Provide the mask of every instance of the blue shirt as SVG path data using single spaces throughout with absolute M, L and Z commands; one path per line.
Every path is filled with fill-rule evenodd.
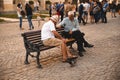
M 103 11 L 106 11 L 108 6 L 110 5 L 107 3 L 106 2 L 103 6 Z
M 74 31 L 79 30 L 79 24 L 77 19 L 75 17 L 73 21 L 72 21 L 67 17 L 65 18 L 64 18 L 62 22 L 58 24 L 63 27 L 64 27 L 65 32 L 69 32 L 70 30 Z

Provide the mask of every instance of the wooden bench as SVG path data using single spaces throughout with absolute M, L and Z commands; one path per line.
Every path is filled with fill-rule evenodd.
M 51 46 L 44 46 L 44 45 L 41 40 L 41 30 L 36 30 L 38 31 L 34 31 L 26 32 L 21 34 L 23 38 L 24 42 L 24 44 L 26 51 L 26 58 L 24 63 L 27 64 L 29 64 L 28 59 L 29 54 L 31 57 L 35 57 L 36 57 L 37 61 L 37 65 L 39 65 L 36 67 L 41 68 L 42 68 L 42 67 L 39 61 L 40 52 L 46 50 L 56 47 L 54 46 L 49 47 Z M 72 44 L 76 41 L 73 39 L 67 39 L 67 43 L 66 43 L 68 47 L 69 45 L 72 49 Z M 55 29 L 59 32 L 58 33 L 62 35 L 62 32 L 65 30 L 62 28 L 60 29 Z M 37 54 L 38 55 L 34 56 L 31 54 L 33 52 L 37 52 Z

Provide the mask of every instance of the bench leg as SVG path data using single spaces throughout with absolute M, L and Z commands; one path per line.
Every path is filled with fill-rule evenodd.
M 28 55 L 31 53 L 27 51 L 26 52 L 26 58 L 24 62 L 25 64 L 29 64 L 28 59 Z
M 39 58 L 40 52 L 37 52 L 37 57 L 36 55 L 37 60 L 37 64 L 38 66 L 36 67 L 41 68 L 42 68 L 41 63 L 40 65 Z

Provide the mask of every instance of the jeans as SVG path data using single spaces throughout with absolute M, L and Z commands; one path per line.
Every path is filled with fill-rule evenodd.
M 81 19 L 84 24 L 85 22 L 83 18 L 82 19 L 82 14 L 84 13 L 80 13 L 78 17 L 78 18 L 79 23 L 81 23 Z
M 107 23 L 107 19 L 106 14 L 108 12 L 103 12 L 102 17 L 102 22 Z
M 32 15 L 28 15 L 27 18 L 29 23 L 29 27 L 30 29 L 34 28 L 34 27 L 32 23 Z
M 95 23 L 97 23 L 99 20 L 99 13 L 95 13 L 97 14 L 94 14 Z
M 22 28 L 22 17 L 19 17 L 19 27 Z

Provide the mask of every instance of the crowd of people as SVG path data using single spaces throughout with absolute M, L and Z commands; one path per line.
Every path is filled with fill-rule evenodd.
M 102 0 L 101 2 L 98 0 L 81 0 L 79 4 L 78 5 L 77 7 L 75 4 L 71 4 L 70 2 L 61 2 L 53 3 L 51 2 L 49 6 L 49 16 L 51 17 L 53 15 L 57 14 L 60 19 L 59 22 L 63 20 L 64 18 L 68 16 L 68 12 L 71 11 L 75 12 L 74 13 L 74 17 L 76 17 L 77 18 L 79 23 L 83 23 L 83 25 L 87 24 L 88 23 L 99 23 L 97 22 L 107 23 L 107 16 L 106 16 L 108 11 L 112 12 L 111 13 L 111 17 L 114 18 L 118 17 L 116 15 L 116 10 L 117 6 L 116 4 L 116 0 L 113 0 L 111 4 L 108 3 L 107 0 Z M 40 6 L 39 2 L 35 2 L 34 5 L 34 11 L 31 7 L 29 3 L 26 3 L 25 8 L 25 12 L 27 15 L 26 14 L 29 24 L 29 29 L 31 29 L 29 30 L 34 29 L 34 27 L 32 23 L 32 22 L 31 18 L 32 20 L 33 11 L 36 12 L 40 11 L 39 10 L 39 4 Z M 22 25 L 22 17 L 25 16 L 21 14 L 22 9 L 23 11 L 22 6 L 22 4 L 20 3 L 18 3 L 17 8 L 17 13 L 20 20 L 20 24 L 19 25 L 21 30 L 23 30 Z M 77 13 L 79 14 L 76 14 Z
M 66 2 L 61 3 L 63 2 L 55 3 L 51 3 L 49 7 L 49 11 L 50 17 L 55 14 L 57 14 L 60 18 L 61 16 L 61 20 L 62 22 L 63 18 L 69 16 L 66 14 L 70 11 L 73 11 L 74 12 L 74 16 L 78 18 L 79 23 L 81 23 L 82 20 L 83 24 L 84 25 L 88 23 L 88 19 L 90 19 L 90 24 L 91 23 L 98 23 L 100 21 L 103 23 L 107 23 L 107 16 L 106 16 L 108 11 L 112 12 L 111 13 L 111 17 L 114 18 L 116 17 L 115 12 L 116 14 L 117 3 L 116 5 L 116 0 L 113 0 L 111 4 L 106 1 L 108 0 L 102 0 L 101 2 L 98 0 L 81 0 L 78 6 L 76 8 L 76 5 L 69 3 L 71 2 L 68 2 L 64 3 Z M 78 13 L 78 15 L 75 14 Z M 90 15 L 90 18 L 89 17 Z

